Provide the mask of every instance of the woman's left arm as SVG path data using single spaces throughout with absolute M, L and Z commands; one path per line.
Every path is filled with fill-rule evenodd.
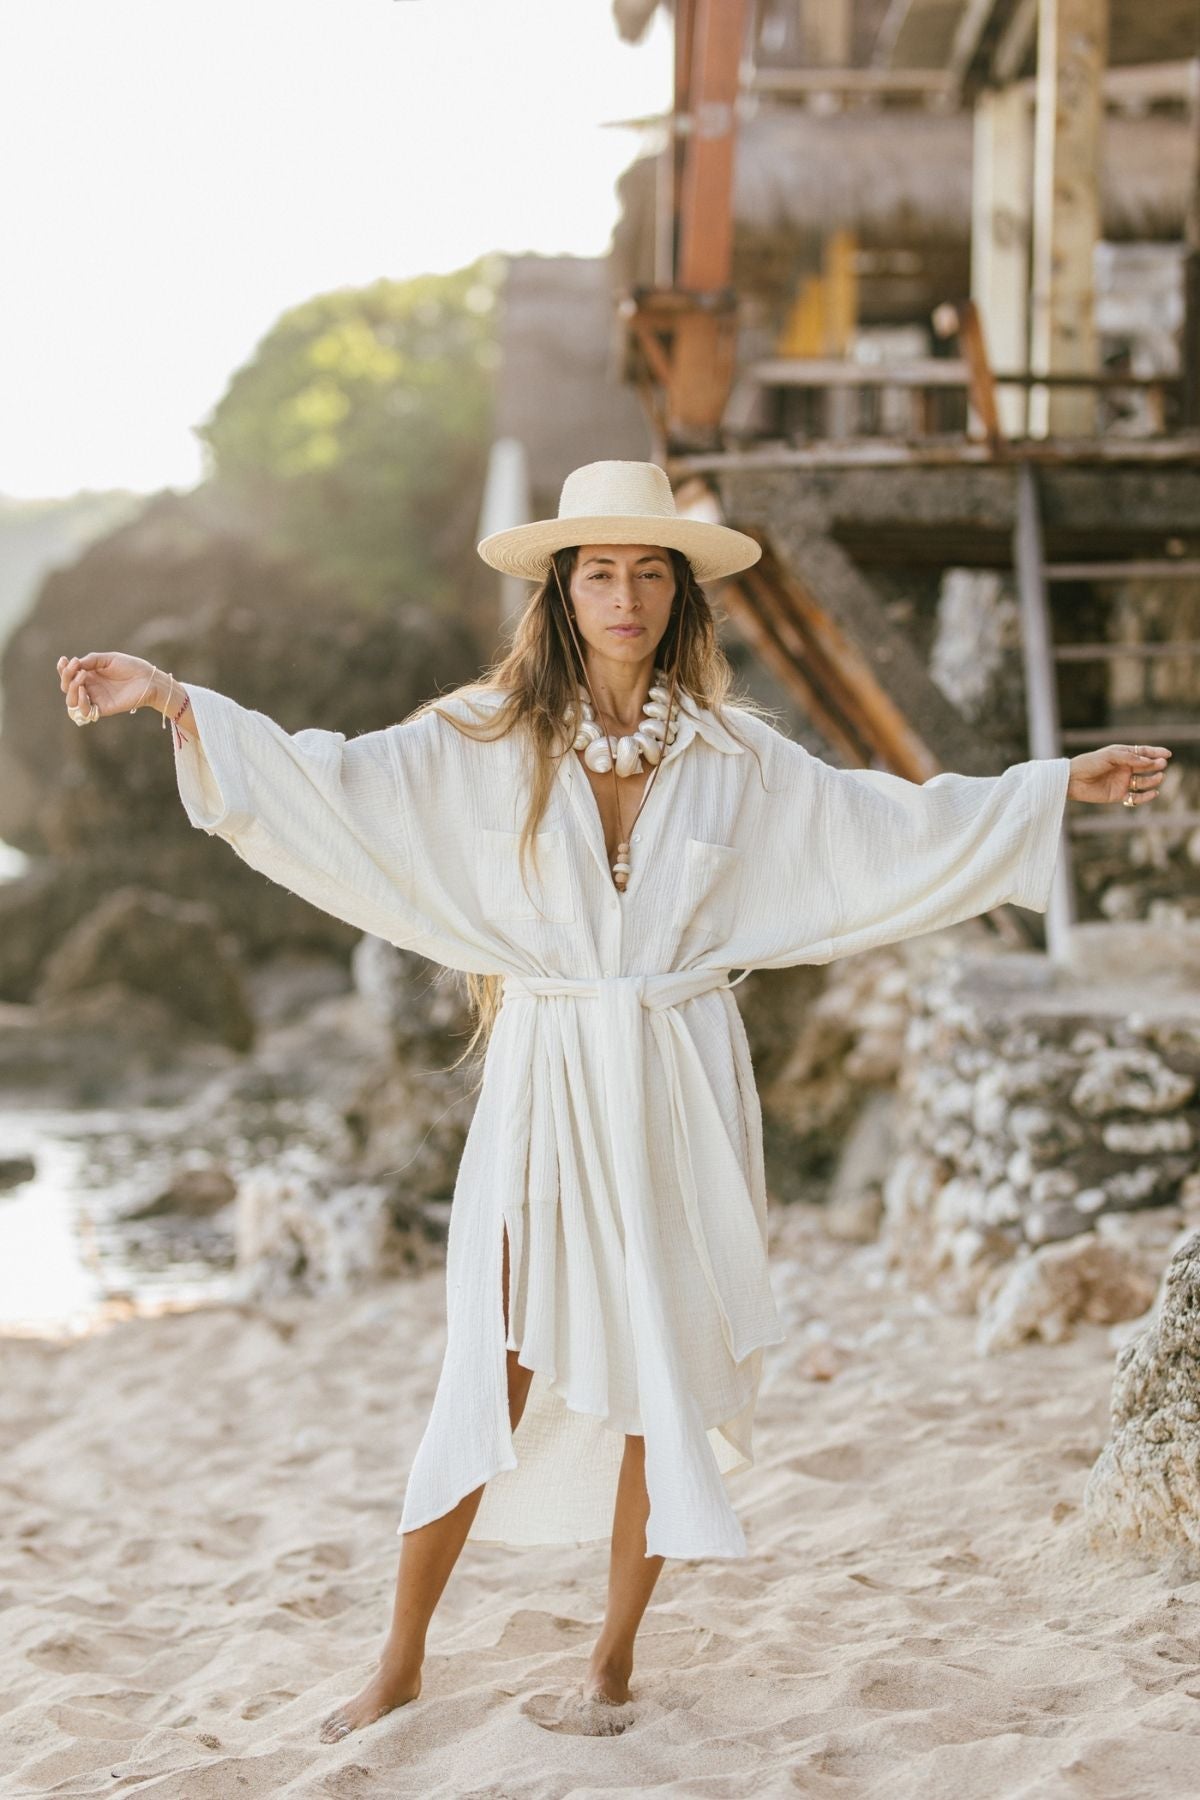
M 831 767 L 788 739 L 781 761 L 785 777 L 755 869 L 753 945 L 764 950 L 753 959 L 759 967 L 806 961 L 826 962 L 959 923 L 1010 902 L 1040 913 L 1048 909 L 1068 797 L 1096 804 L 1122 802 L 1133 787 L 1133 805 L 1148 805 L 1158 790 L 1170 752 L 1157 746 L 1110 746 L 1075 757 L 1029 759 L 988 778 L 943 771 L 921 783 L 881 770 Z

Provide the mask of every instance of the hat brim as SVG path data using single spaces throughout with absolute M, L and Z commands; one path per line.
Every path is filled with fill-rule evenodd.
M 688 557 L 698 581 L 713 581 L 741 571 L 758 562 L 763 550 L 755 539 L 730 527 L 682 517 L 657 519 L 645 515 L 581 517 L 538 521 L 490 534 L 477 545 L 478 554 L 488 565 L 505 574 L 541 581 L 547 574 L 552 556 L 557 550 L 584 544 L 643 544 L 680 550 Z

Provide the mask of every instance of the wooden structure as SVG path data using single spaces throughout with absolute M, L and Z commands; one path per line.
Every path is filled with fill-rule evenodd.
M 786 9 L 802 21 L 800 66 L 765 65 L 760 46 L 776 0 L 676 0 L 675 110 L 659 169 L 655 280 L 621 294 L 631 374 L 647 407 L 658 455 L 684 494 L 698 481 L 715 494 L 723 516 L 764 543 L 762 563 L 723 587 L 723 605 L 760 657 L 846 762 L 886 767 L 920 781 L 944 766 L 988 774 L 1003 759 L 939 691 L 877 584 L 887 569 L 1008 568 L 1020 597 L 1030 755 L 1058 755 L 1115 737 L 1200 745 L 1200 725 L 1147 707 L 1101 723 L 1060 704 L 1061 684 L 1083 665 L 1197 654 L 1200 624 L 1183 643 L 1115 644 L 1076 624 L 1072 597 L 1136 577 L 1200 585 L 1200 11 L 1168 0 L 1149 10 L 1130 0 L 887 0 L 824 0 Z M 748 97 L 809 108 L 817 98 L 877 123 L 881 109 L 970 113 L 973 133 L 969 294 L 947 292 L 934 310 L 929 354 L 868 364 L 852 356 L 859 261 L 854 219 L 823 218 L 820 261 L 801 281 L 770 353 L 740 357 L 730 211 L 739 111 Z M 1131 91 L 1184 126 L 1193 147 L 1184 230 L 1185 315 L 1178 367 L 1147 371 L 1100 367 L 1092 280 L 1102 231 L 1101 144 L 1106 105 L 1123 105 Z M 1068 846 L 1046 928 L 1049 948 L 1060 949 L 1076 907 Z M 1070 831 L 1124 831 L 1145 823 L 1141 811 L 1069 819 Z M 1162 811 L 1158 820 L 1188 826 L 1200 816 Z

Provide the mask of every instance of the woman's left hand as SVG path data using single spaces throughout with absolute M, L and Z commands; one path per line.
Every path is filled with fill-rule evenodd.
M 1160 746 L 1109 745 L 1071 758 L 1068 798 L 1099 804 L 1121 802 L 1129 795 L 1135 807 L 1154 800 L 1172 751 Z

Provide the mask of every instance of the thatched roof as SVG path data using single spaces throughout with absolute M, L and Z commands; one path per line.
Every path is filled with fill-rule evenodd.
M 823 116 L 799 108 L 765 106 L 738 130 L 734 183 L 735 251 L 752 257 L 767 246 L 783 254 L 791 243 L 799 250 L 840 226 L 855 229 L 866 245 L 921 249 L 966 246 L 970 234 L 972 122 L 967 113 L 860 108 Z M 1192 149 L 1186 122 L 1157 114 L 1139 120 L 1109 114 L 1104 127 L 1102 182 L 1102 233 L 1108 239 L 1176 239 L 1182 234 Z M 653 280 L 654 157 L 644 157 L 627 170 L 619 185 L 624 213 L 613 241 L 614 273 L 621 287 Z

